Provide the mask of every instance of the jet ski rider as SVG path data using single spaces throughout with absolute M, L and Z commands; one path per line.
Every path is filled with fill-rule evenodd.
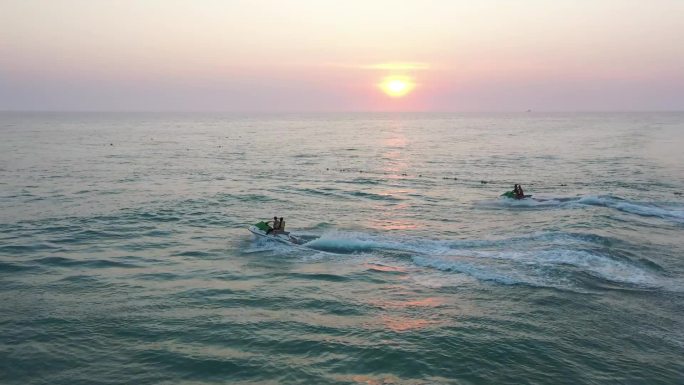
M 265 222 L 269 225 L 269 227 L 265 234 L 269 234 L 272 232 L 280 230 L 281 224 L 276 216 L 274 216 L 272 221 Z M 281 220 L 282 222 L 282 217 Z
M 522 188 L 519 184 L 515 184 L 514 186 L 514 190 L 513 190 L 515 195 L 515 199 L 524 199 L 525 197 L 524 192 Z
M 279 221 L 278 222 L 278 228 L 274 229 L 274 233 L 277 234 L 283 233 L 284 234 L 290 234 L 285 231 L 285 222 L 283 217 L 280 217 Z

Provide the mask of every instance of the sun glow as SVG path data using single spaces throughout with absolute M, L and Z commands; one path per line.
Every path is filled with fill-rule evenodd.
M 392 97 L 400 97 L 404 96 L 410 92 L 415 88 L 415 83 L 409 77 L 401 76 L 391 76 L 383 79 L 379 86 L 386 94 Z

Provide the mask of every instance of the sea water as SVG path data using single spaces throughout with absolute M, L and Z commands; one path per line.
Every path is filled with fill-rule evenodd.
M 350 114 L 266 115 L 122 113 L 1 113 L 0 123 L 0 384 L 684 384 L 684 143 L 684 113 L 535 113 L 513 114 Z M 285 218 L 287 229 L 307 241 L 300 247 L 254 238 L 246 226 L 276 216 Z M 499 197 L 518 182 L 532 198 L 519 201 Z

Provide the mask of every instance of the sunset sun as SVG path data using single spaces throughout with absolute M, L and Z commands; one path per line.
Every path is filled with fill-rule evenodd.
M 379 85 L 383 92 L 385 92 L 388 96 L 393 97 L 400 97 L 404 96 L 412 91 L 415 86 L 415 84 L 410 78 L 402 76 L 391 76 L 385 78 Z

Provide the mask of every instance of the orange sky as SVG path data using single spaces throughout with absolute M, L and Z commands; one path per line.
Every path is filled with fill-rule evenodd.
M 300 111 L 427 110 L 443 111 L 498 110 L 639 110 L 684 109 L 684 22 L 684 2 L 676 0 L 516 1 L 268 1 L 64 0 L 58 1 L 4 0 L 0 14 L 0 109 Z M 388 76 L 403 77 L 416 86 L 403 97 L 387 97 L 378 85 Z

